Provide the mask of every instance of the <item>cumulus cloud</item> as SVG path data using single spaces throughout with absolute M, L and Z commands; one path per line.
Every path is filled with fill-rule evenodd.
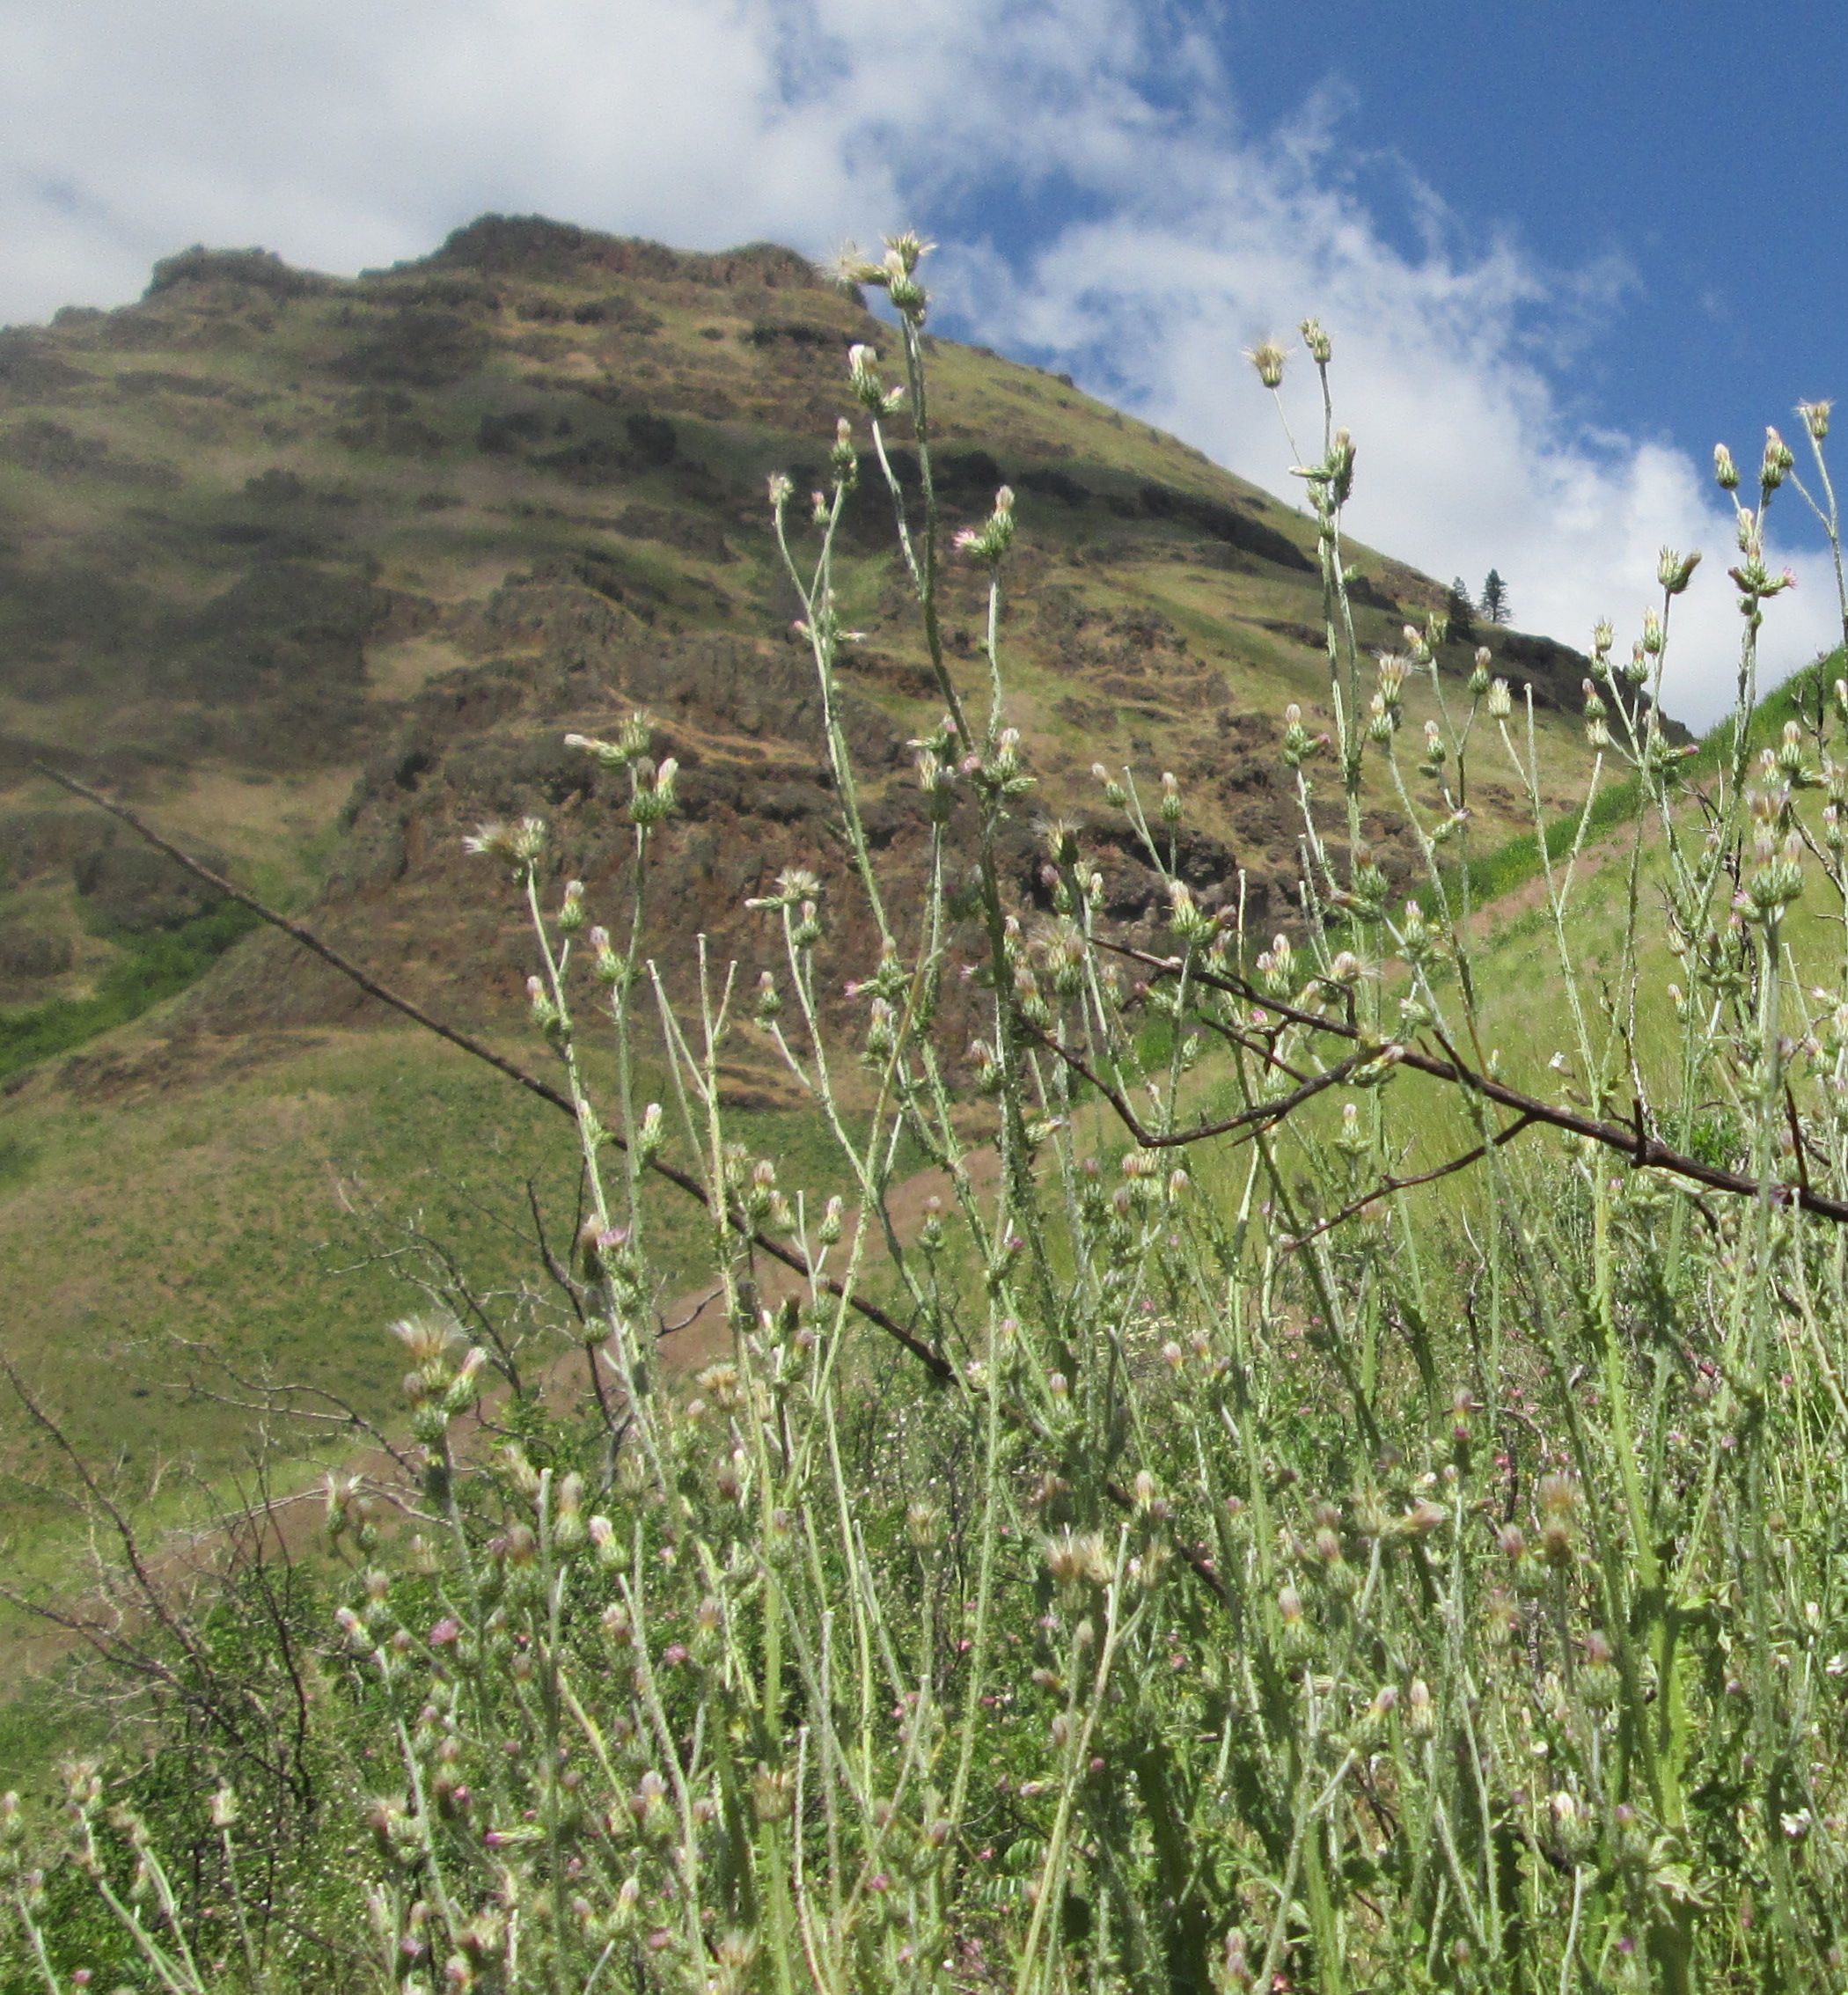
M 995 345 L 1028 348 L 1291 497 L 1284 438 L 1238 349 L 1315 312 L 1335 331 L 1340 408 L 1361 443 L 1355 533 L 1441 576 L 1505 575 L 1520 624 L 1580 643 L 1601 614 L 1635 625 L 1662 544 L 1704 546 L 1710 556 L 1684 605 L 1670 703 L 1698 722 L 1723 708 L 1738 642 L 1725 576 L 1731 530 L 1702 467 L 1661 441 L 1588 429 L 1572 401 L 1571 355 L 1617 323 L 1622 270 L 1549 271 L 1511 243 L 1460 244 L 1440 198 L 1387 155 L 1361 151 L 1338 95 L 1321 96 L 1282 132 L 1246 129 L 1213 34 L 1213 0 L 918 0 L 903 11 L 814 0 L 0 0 L 0 224 L 14 250 L 0 281 L 0 315 L 32 319 L 65 302 L 113 303 L 138 292 L 152 258 L 193 241 L 264 244 L 304 264 L 341 271 L 415 255 L 479 210 L 535 211 L 701 247 L 773 236 L 813 252 L 893 223 L 920 223 L 945 242 L 935 278 L 959 324 Z M 1772 674 L 1805 662 L 1840 628 L 1825 564 L 1799 559 L 1800 587 L 1773 605 L 1766 647 Z

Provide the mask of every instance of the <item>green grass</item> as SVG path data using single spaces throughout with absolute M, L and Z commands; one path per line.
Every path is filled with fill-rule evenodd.
M 258 925 L 258 918 L 241 906 L 231 902 L 172 928 L 133 939 L 88 997 L 53 999 L 33 1008 L 0 1015 L 0 1076 L 14 1074 L 132 1021 L 194 983 L 220 956 Z M 0 1152 L 0 1181 L 5 1175 L 4 1152 Z

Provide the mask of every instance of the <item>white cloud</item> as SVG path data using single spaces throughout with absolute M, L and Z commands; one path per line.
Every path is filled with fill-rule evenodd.
M 1620 272 L 1548 272 L 1509 244 L 1459 248 L 1441 201 L 1388 156 L 1357 157 L 1339 98 L 1317 99 L 1291 130 L 1261 138 L 1240 128 L 1235 86 L 1213 54 L 1211 0 L 919 0 L 899 11 L 825 0 L 0 0 L 0 224 L 11 248 L 0 279 L 0 315 L 31 319 L 64 302 L 114 303 L 138 292 L 152 259 L 192 241 L 261 243 L 303 264 L 339 270 L 416 255 L 478 210 L 535 211 L 701 247 L 772 236 L 814 251 L 896 221 L 933 226 L 947 241 L 936 280 L 979 337 L 1057 352 L 1080 377 L 1278 490 L 1291 492 L 1281 436 L 1237 349 L 1316 311 L 1335 331 L 1341 410 L 1361 443 L 1353 531 L 1441 576 L 1503 572 L 1521 623 L 1579 643 L 1601 613 L 1632 625 L 1648 595 L 1659 544 L 1702 545 L 1710 556 L 1686 602 L 1671 704 L 1704 721 L 1724 704 L 1737 636 L 1724 574 L 1730 533 L 1701 466 L 1650 439 L 1589 435 L 1573 418 L 1560 368 L 1610 317 Z M 1837 631 L 1832 580 L 1801 561 L 1802 587 L 1773 605 L 1766 649 L 1774 670 L 1800 664 Z M 1075 216 L 1011 265 L 988 244 L 988 219 L 1031 210 Z

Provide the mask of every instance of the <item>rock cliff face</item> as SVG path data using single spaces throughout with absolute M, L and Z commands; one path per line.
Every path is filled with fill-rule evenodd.
M 504 1018 L 529 965 L 502 897 L 458 841 L 477 819 L 537 810 L 555 824 L 558 865 L 612 914 L 625 891 L 630 842 L 608 780 L 561 743 L 645 707 L 681 769 L 682 810 L 660 839 L 648 936 L 664 962 L 685 962 L 695 933 L 754 968 L 771 940 L 743 903 L 788 863 L 841 878 L 813 675 L 766 529 L 765 473 L 821 482 L 852 341 L 895 342 L 862 302 L 774 245 L 698 256 L 533 218 L 485 216 L 422 261 L 346 281 L 291 269 L 265 252 L 190 250 L 160 263 L 140 304 L 0 334 L 0 1003 L 79 990 L 136 930 L 186 920 L 199 904 L 171 874 L 125 853 L 31 774 L 41 754 L 99 780 L 302 904 L 353 952 L 466 1017 Z M 1309 522 L 1191 451 L 1035 369 L 942 341 L 933 356 L 937 480 L 951 525 L 982 516 L 1003 480 L 1021 495 L 1006 630 L 1015 712 L 1042 787 L 1012 835 L 1008 863 L 1023 906 L 1038 891 L 1031 817 L 1043 810 L 1092 818 L 1113 917 L 1132 927 L 1155 913 L 1155 877 L 1104 815 L 1093 762 L 1178 774 L 1190 805 L 1184 866 L 1206 898 L 1239 891 L 1259 922 L 1289 919 L 1295 828 L 1276 752 L 1283 706 L 1298 700 L 1313 725 L 1325 700 L 1319 580 Z M 926 843 L 905 744 L 936 718 L 882 491 L 869 475 L 853 505 L 838 586 L 862 642 L 843 664 L 843 707 L 882 862 L 902 898 Z M 288 949 L 253 937 L 192 994 L 191 1017 L 219 1032 L 357 1017 L 350 994 Z M 1566 782 L 1579 764 L 1576 654 L 1495 632 L 1509 675 L 1535 684 Z M 1447 595 L 1431 579 L 1359 548 L 1353 589 L 1363 642 L 1384 646 Z M 951 569 L 943 609 L 957 672 L 980 684 L 979 578 Z M 1404 867 L 1405 828 L 1382 800 L 1368 826 L 1390 874 Z M 1478 799 L 1483 840 L 1518 821 L 1518 800 L 1488 784 Z M 837 893 L 840 973 L 863 970 L 867 937 Z M 898 475 L 915 488 L 916 455 L 898 450 Z

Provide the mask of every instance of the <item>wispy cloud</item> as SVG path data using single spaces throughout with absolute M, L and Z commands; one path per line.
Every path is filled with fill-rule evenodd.
M 66 302 L 114 302 L 138 291 L 152 258 L 194 240 L 263 243 L 303 263 L 341 270 L 416 254 L 480 209 L 535 210 L 698 246 L 774 236 L 815 252 L 897 222 L 925 224 L 946 244 L 936 278 L 958 320 L 994 344 L 1030 347 L 1236 469 L 1293 496 L 1282 436 L 1238 349 L 1315 312 L 1334 330 L 1341 411 L 1361 443 L 1355 532 L 1444 577 L 1501 570 L 1522 625 L 1580 642 L 1600 615 L 1636 622 L 1663 541 L 1709 553 L 1686 607 L 1670 699 L 1693 720 L 1712 718 L 1729 688 L 1738 631 L 1724 574 L 1731 530 L 1702 467 L 1658 440 L 1589 430 L 1573 404 L 1572 357 L 1613 326 L 1627 275 L 1611 264 L 1551 271 L 1512 241 L 1464 243 L 1440 195 L 1362 135 L 1338 91 L 1319 94 L 1287 130 L 1250 131 L 1213 35 L 1212 0 L 919 0 L 899 11 L 825 0 L 0 0 L 0 224 L 11 249 L 0 281 L 0 314 L 30 319 Z M 1824 564 L 1799 559 L 1800 588 L 1774 605 L 1766 646 L 1774 668 L 1799 665 L 1839 630 Z

